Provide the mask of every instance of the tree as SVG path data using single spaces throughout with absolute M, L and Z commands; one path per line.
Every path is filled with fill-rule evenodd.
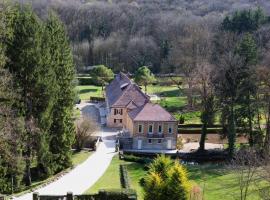
M 235 53 L 237 37 L 236 35 L 231 33 L 221 32 L 218 37 L 215 41 L 215 47 L 213 57 L 213 62 L 216 67 L 215 69 L 216 73 L 213 79 L 215 95 L 218 97 L 220 105 L 222 105 L 222 111 L 226 111 L 228 137 L 229 145 L 229 152 L 231 159 L 233 155 L 235 150 L 236 126 L 236 121 L 235 110 L 237 106 L 237 100 L 239 92 L 239 87 L 242 80 L 241 77 L 241 72 L 242 60 L 240 56 Z
M 169 158 L 162 155 L 156 158 L 149 166 L 149 170 L 146 178 L 145 179 L 145 183 L 143 187 L 144 191 L 144 200 L 162 200 L 166 199 L 179 200 L 187 200 L 189 196 L 190 188 L 190 184 L 187 177 L 187 173 L 185 168 L 177 162 L 178 161 L 174 162 Z
M 103 90 L 104 86 L 110 82 L 108 81 L 111 81 L 112 80 L 114 75 L 111 69 L 106 67 L 107 66 L 102 65 L 98 65 L 100 66 L 97 66 L 93 69 L 91 70 L 90 74 L 93 80 L 97 85 L 101 85 L 102 86 L 102 90 Z
M 147 85 L 154 83 L 156 79 L 155 78 L 154 74 L 152 73 L 148 67 L 144 66 L 141 67 L 136 71 L 135 76 L 135 81 L 137 84 L 142 85 L 145 87 L 145 93 L 147 93 Z
M 239 94 L 237 100 L 240 106 L 236 110 L 239 116 L 238 119 L 238 124 L 244 125 L 242 126 L 244 127 L 246 123 L 248 128 L 247 128 L 249 135 L 249 142 L 252 147 L 254 144 L 253 123 L 255 115 L 256 110 L 255 101 L 257 93 L 257 82 L 256 71 L 255 67 L 257 63 L 257 59 L 258 55 L 257 50 L 257 46 L 251 34 L 245 34 L 239 45 L 238 45 L 236 49 L 236 53 L 240 56 L 242 60 L 242 64 L 240 70 L 242 80 L 239 86 Z
M 267 19 L 262 9 L 260 8 L 255 9 L 257 10 L 250 10 L 252 9 L 239 11 L 234 12 L 232 16 L 226 16 L 223 21 L 221 27 L 225 30 L 240 33 L 249 32 L 253 32 L 259 29 L 260 26 L 267 22 Z
M 58 172 L 72 165 L 71 160 L 71 147 L 74 142 L 75 134 L 75 130 L 74 123 L 72 118 L 73 114 L 73 109 L 75 94 L 75 73 L 73 59 L 71 49 L 67 37 L 64 26 L 55 14 L 51 13 L 46 23 L 46 29 L 50 36 L 48 42 L 50 45 L 50 53 L 52 60 L 52 65 L 53 65 L 56 78 L 56 92 L 55 101 L 53 105 L 52 118 L 54 119 L 50 128 L 50 141 L 49 148 L 52 154 L 53 171 Z
M 197 68 L 196 78 L 197 82 L 197 87 L 199 90 L 201 98 L 201 120 L 203 125 L 202 127 L 202 131 L 200 141 L 200 145 L 199 150 L 204 151 L 205 149 L 205 143 L 207 132 L 207 128 L 208 126 L 213 124 L 214 120 L 215 113 L 214 98 L 214 89 L 212 81 L 213 67 L 208 63 L 204 63 Z
M 75 144 L 77 151 L 80 151 L 85 145 L 85 144 L 96 131 L 98 131 L 98 125 L 93 119 L 86 117 L 84 117 L 78 120 L 77 119 L 76 125 L 76 129 Z

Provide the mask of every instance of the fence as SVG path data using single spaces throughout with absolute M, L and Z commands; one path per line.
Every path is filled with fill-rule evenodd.
M 95 194 L 83 195 L 73 195 L 73 193 L 71 192 L 69 192 L 65 195 L 40 195 L 37 193 L 33 193 L 33 200 L 137 200 L 137 196 L 135 191 L 130 189 L 128 190 L 120 190 L 116 189 L 118 190 L 100 190 L 99 193 Z

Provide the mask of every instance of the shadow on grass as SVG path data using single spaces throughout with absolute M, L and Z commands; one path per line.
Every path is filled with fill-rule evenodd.
M 224 175 L 224 168 L 221 166 L 215 166 L 207 165 L 205 166 L 190 166 L 186 167 L 188 171 L 189 177 L 191 179 L 196 181 L 200 181 L 202 177 L 203 176 L 204 176 L 211 179 L 214 178 L 220 177 L 220 176 Z
M 79 91 L 79 94 L 83 94 L 91 92 L 96 92 L 99 90 L 95 89 L 83 89 Z

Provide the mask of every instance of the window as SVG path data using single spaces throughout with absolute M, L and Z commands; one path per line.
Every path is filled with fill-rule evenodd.
M 158 139 L 158 144 L 161 144 L 161 139 Z
M 114 123 L 116 123 L 116 121 L 118 120 L 114 119 Z
M 122 123 L 122 119 L 118 120 L 121 122 L 119 123 Z
M 117 115 L 118 114 L 118 110 L 116 109 L 114 109 L 114 115 Z
M 138 128 L 138 132 L 141 133 L 143 132 L 143 128 L 142 124 L 139 124 Z
M 151 144 L 152 143 L 152 139 L 148 139 L 148 143 Z
M 120 109 L 119 112 L 120 115 L 124 114 L 123 113 L 123 109 Z
M 174 125 L 170 124 L 168 126 L 168 133 L 171 134 L 173 133 L 173 126 Z
M 162 126 L 161 123 L 158 127 L 158 133 L 162 133 Z
M 151 123 L 148 127 L 148 132 L 151 133 L 153 132 L 153 125 Z

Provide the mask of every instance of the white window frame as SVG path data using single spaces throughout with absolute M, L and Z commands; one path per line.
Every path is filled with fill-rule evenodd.
M 138 133 L 144 133 L 142 132 L 144 132 L 144 128 L 143 124 L 138 124 Z M 141 127 L 141 132 L 140 131 L 140 125 Z

